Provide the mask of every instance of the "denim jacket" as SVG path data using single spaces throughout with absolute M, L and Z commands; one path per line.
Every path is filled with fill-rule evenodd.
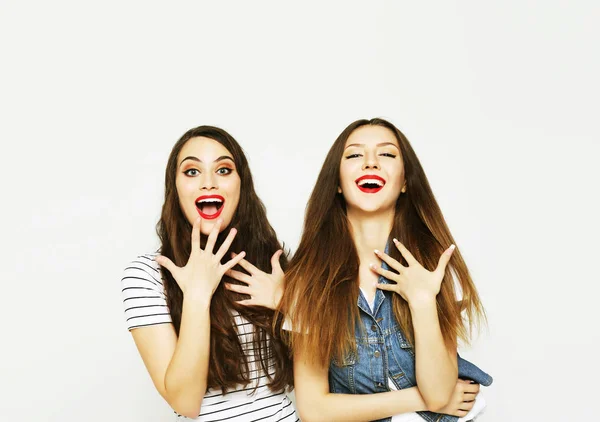
M 346 356 L 343 362 L 332 360 L 329 370 L 329 381 L 330 391 L 335 393 L 358 394 L 376 393 L 388 391 L 388 379 L 389 377 L 398 389 L 408 388 L 416 386 L 415 361 L 415 353 L 396 321 L 393 313 L 392 298 L 393 292 L 377 290 L 372 311 L 363 294 L 359 291 L 358 305 L 360 312 L 361 326 L 356 333 L 357 352 Z M 469 379 L 488 387 L 492 382 L 492 377 L 481 370 L 476 366 L 458 356 L 458 378 Z M 423 411 L 418 414 L 428 422 L 456 422 L 458 417 Z M 379 279 L 379 283 L 390 283 L 382 275 Z M 392 417 L 380 420 L 389 422 Z M 384 262 L 383 267 L 388 269 Z

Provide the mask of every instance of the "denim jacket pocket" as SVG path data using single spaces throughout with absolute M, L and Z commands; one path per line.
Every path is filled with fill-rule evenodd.
M 412 355 L 410 356 L 415 356 L 414 348 L 413 347 L 408 341 L 400 329 L 398 328 L 396 331 L 401 349 L 410 353 Z
M 355 368 L 358 360 L 355 352 L 347 353 L 341 361 L 335 358 L 332 359 L 329 369 L 329 377 L 330 391 L 335 393 L 356 394 L 355 377 Z

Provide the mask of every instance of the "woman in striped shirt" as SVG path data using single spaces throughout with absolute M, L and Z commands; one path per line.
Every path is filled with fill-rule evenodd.
M 230 275 L 232 270 L 239 277 L 243 273 L 232 269 L 237 265 L 250 270 L 259 269 L 275 285 L 281 284 L 287 259 L 282 253 L 275 232 L 268 222 L 264 206 L 256 194 L 246 157 L 238 143 L 225 131 L 216 127 L 200 126 L 185 133 L 174 146 L 168 160 L 165 177 L 165 199 L 157 229 L 161 243 L 160 254 L 141 255 L 127 267 L 122 281 L 126 320 L 140 354 L 157 390 L 175 411 L 178 419 L 193 418 L 203 421 L 278 421 L 293 422 L 298 420 L 293 405 L 285 393 L 285 388 L 292 384 L 292 367 L 287 348 L 273 329 L 274 313 L 246 296 L 224 288 L 222 281 L 232 284 L 238 283 Z M 243 257 L 248 257 L 257 267 L 250 267 Z M 239 252 L 232 259 L 228 252 Z

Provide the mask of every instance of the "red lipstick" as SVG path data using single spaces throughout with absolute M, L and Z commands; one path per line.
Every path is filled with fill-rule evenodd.
M 201 217 L 209 220 L 218 218 L 224 208 L 225 201 L 223 197 L 219 195 L 202 195 L 195 200 L 195 204 L 198 212 Z
M 364 175 L 355 180 L 356 185 L 362 192 L 369 193 L 377 193 L 383 188 L 386 183 L 385 179 L 379 176 L 375 175 Z

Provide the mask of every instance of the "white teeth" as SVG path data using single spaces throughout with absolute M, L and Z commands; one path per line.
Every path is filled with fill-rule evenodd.
M 362 186 L 368 183 L 369 184 L 375 184 L 379 186 L 384 186 L 384 184 L 381 180 L 375 179 L 364 179 L 360 181 L 359 181 L 358 185 L 361 186 Z
M 222 203 L 223 201 L 219 199 L 215 198 L 205 198 L 207 199 L 202 199 L 196 203 Z

